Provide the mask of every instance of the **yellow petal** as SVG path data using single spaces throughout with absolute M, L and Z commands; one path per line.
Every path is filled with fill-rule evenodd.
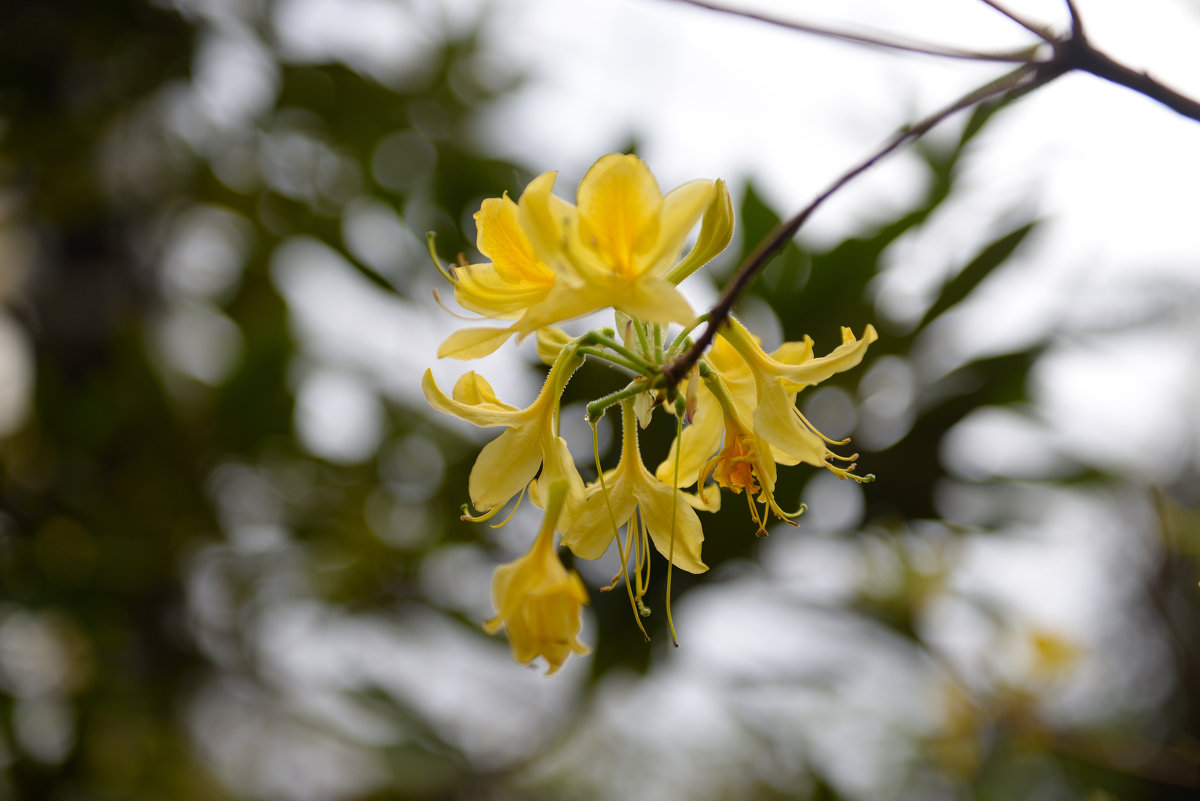
M 568 231 L 574 230 L 577 213 L 574 206 L 552 194 L 557 172 L 548 172 L 540 175 L 528 184 L 518 201 L 518 224 L 527 236 L 534 251 L 543 262 L 555 269 L 560 266 L 562 260 L 560 254 Z
M 564 534 L 562 543 L 580 558 L 592 560 L 600 558 L 614 541 L 616 533 L 614 521 L 618 527 L 625 524 L 631 517 L 636 507 L 636 503 L 625 476 L 625 471 L 620 464 L 617 469 L 605 473 L 608 499 L 598 482 L 588 486 L 587 494 L 571 527 Z
M 869 345 L 878 340 L 877 333 L 873 326 L 867 325 L 861 340 L 856 340 L 848 328 L 843 328 L 843 344 L 823 357 L 814 358 L 797 365 L 780 365 L 777 372 L 780 377 L 800 388 L 817 384 L 833 375 L 850 369 L 858 365 L 864 356 Z
M 544 364 L 552 365 L 565 345 L 571 341 L 571 337 L 563 330 L 555 327 L 547 326 L 536 329 L 536 349 L 538 357 Z
M 499 400 L 491 386 L 484 377 L 472 370 L 462 375 L 455 384 L 451 396 L 457 402 L 473 406 L 481 406 L 486 405 L 497 410 L 512 411 L 517 411 L 517 409 Z
M 673 488 L 653 477 L 643 467 L 640 478 L 633 486 L 633 492 L 653 543 L 660 553 L 671 560 L 676 566 L 690 573 L 701 573 L 708 569 L 701 559 L 701 547 L 704 537 L 703 530 L 698 517 L 682 491 Z
M 430 369 L 425 371 L 422 381 L 422 390 L 430 406 L 443 413 L 460 418 L 474 425 L 482 427 L 509 426 L 519 422 L 530 414 L 527 410 L 516 410 L 501 404 L 497 407 L 486 403 L 478 405 L 457 400 L 446 396 L 436 384 Z
M 664 280 L 645 277 L 631 284 L 611 297 L 610 303 L 631 315 L 646 321 L 660 323 L 677 323 L 681 325 L 689 325 L 696 317 L 690 305 L 676 286 Z
M 512 283 L 500 275 L 493 264 L 483 263 L 456 267 L 453 276 L 455 300 L 464 308 L 492 318 L 509 319 L 515 318 L 526 308 L 542 299 L 551 288 L 553 282 L 535 283 Z
M 488 355 L 503 345 L 515 332 L 514 327 L 502 328 L 477 328 L 461 329 L 454 332 L 439 346 L 437 354 L 439 358 L 448 357 L 459 360 L 469 360 Z
M 596 254 L 617 274 L 627 278 L 638 275 L 637 256 L 651 250 L 658 241 L 663 200 L 662 194 L 649 168 L 637 156 L 610 154 L 599 159 L 581 180 L 578 193 L 578 237 L 583 246 Z
M 543 327 L 576 318 L 613 304 L 616 299 L 609 293 L 600 288 L 589 286 L 576 287 L 565 283 L 560 283 L 549 292 L 544 299 L 529 308 L 512 327 L 522 337 Z
M 587 593 L 578 574 L 564 568 L 553 545 L 553 534 L 565 501 L 564 487 L 561 482 L 551 486 L 548 492 L 546 513 L 540 530 L 528 554 L 496 569 L 493 577 L 492 596 L 498 615 L 484 624 L 485 630 L 495 634 L 501 627 L 506 629 L 514 659 L 526 664 L 541 655 L 549 665 L 548 674 L 556 671 L 571 653 L 585 654 L 590 650 L 577 639 L 581 624 L 582 606 L 588 603 Z
M 820 467 L 825 466 L 827 450 L 824 441 L 801 421 L 797 409 L 779 381 L 773 381 L 762 387 L 758 405 L 753 415 L 753 428 L 755 433 L 776 448 L 807 464 Z
M 485 512 L 503 505 L 523 490 L 534 478 L 542 461 L 541 427 L 529 425 L 509 428 L 482 449 L 469 475 L 468 489 L 473 505 L 480 511 Z
M 477 227 L 477 244 L 479 251 L 492 260 L 497 274 L 502 281 L 515 286 L 529 286 L 546 287 L 554 281 L 554 274 L 536 255 L 528 236 L 518 225 L 518 206 L 506 196 L 502 198 L 484 199 L 479 212 L 474 215 Z
M 697 408 L 692 423 L 684 428 L 681 436 L 674 441 L 667 456 L 655 471 L 656 478 L 670 485 L 675 472 L 675 460 L 677 449 L 679 453 L 678 487 L 687 487 L 696 482 L 701 468 L 718 449 L 720 445 L 723 417 L 717 401 L 707 389 L 702 388 L 697 395 Z

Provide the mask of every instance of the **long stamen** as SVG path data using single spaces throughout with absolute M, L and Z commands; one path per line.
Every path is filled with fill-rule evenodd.
M 680 448 L 677 447 L 675 453 L 672 487 L 673 492 L 672 519 L 668 553 L 668 568 L 666 588 L 666 615 L 669 629 L 674 646 L 678 648 L 678 641 L 671 611 L 671 589 L 673 569 L 673 561 L 679 493 L 678 486 L 679 482 Z M 676 399 L 676 419 L 677 423 L 676 442 L 681 441 L 683 411 L 680 406 L 684 399 Z
M 849 436 L 841 440 L 834 440 L 825 435 L 818 429 L 800 412 L 798 408 L 793 407 L 796 415 L 806 428 L 830 445 L 842 446 L 850 442 Z
M 627 527 L 627 541 L 625 550 L 621 552 L 619 530 L 601 463 L 598 445 L 598 417 L 589 416 L 592 431 L 593 454 L 599 480 L 613 529 L 614 536 L 617 540 L 621 557 L 622 572 L 625 576 L 625 583 L 628 595 L 637 625 L 643 636 L 645 641 L 649 642 L 650 638 L 641 622 L 638 612 L 638 604 L 634 598 L 627 571 L 630 541 L 634 537 L 631 529 Z M 622 401 L 623 429 L 626 414 L 632 414 L 629 400 Z
M 472 515 L 467 511 L 468 507 L 465 503 L 460 510 L 460 519 L 464 521 L 473 522 L 484 522 L 490 520 L 504 508 L 504 505 L 498 506 L 486 512 L 476 515 Z M 511 519 L 520 505 L 526 493 L 526 488 L 523 488 L 518 496 L 517 500 L 509 513 L 502 522 L 492 525 L 491 528 L 498 528 L 507 524 Z

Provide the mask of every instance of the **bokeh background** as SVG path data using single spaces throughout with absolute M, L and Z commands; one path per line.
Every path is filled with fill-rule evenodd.
M 595 649 L 550 678 L 511 662 L 505 640 L 484 635 L 491 569 L 526 550 L 538 519 L 527 507 L 499 530 L 458 520 L 468 472 L 485 434 L 429 412 L 417 387 L 426 366 L 447 386 L 466 367 L 433 357 L 454 319 L 432 299 L 440 281 L 424 249 L 431 230 L 444 257 L 473 252 L 473 214 L 482 198 L 520 190 L 534 174 L 557 168 L 563 196 L 603 152 L 636 150 L 668 188 L 695 177 L 725 177 L 734 189 L 738 233 L 729 252 L 686 287 L 700 308 L 764 233 L 895 130 L 998 74 L 999 67 L 876 52 L 657 0 L 104 0 L 16 1 L 0 8 L 0 799 L 856 799 L 1192 799 L 1200 792 L 1200 510 L 1200 148 L 1200 126 L 1124 89 L 1071 75 L 1011 106 L 959 117 L 842 192 L 776 260 L 738 307 L 769 346 L 811 333 L 821 353 L 840 342 L 839 326 L 876 324 L 882 336 L 860 368 L 800 397 L 806 414 L 832 436 L 850 435 L 875 483 L 862 487 L 805 469 L 781 470 L 782 505 L 809 504 L 801 524 L 756 540 L 739 502 L 706 521 L 707 576 L 674 575 L 677 650 L 656 613 L 644 644 L 622 598 L 593 592 L 582 635 Z M 1116 57 L 1200 96 L 1199 15 L 1191 2 L 1078 0 L 1092 37 Z M 886 30 L 983 50 L 1029 45 L 1030 35 L 977 1 L 805 3 L 758 3 L 757 8 L 861 30 Z M 529 344 L 508 347 L 479 368 L 508 402 L 526 404 L 543 375 Z M 569 387 L 563 432 L 589 467 L 583 404 L 620 380 L 600 367 L 581 371 Z M 1067 10 L 1051 0 L 1028 0 L 1013 7 L 1061 30 Z M 577 565 L 593 589 L 616 571 L 610 561 Z M 650 429 L 649 459 L 664 451 L 670 431 Z

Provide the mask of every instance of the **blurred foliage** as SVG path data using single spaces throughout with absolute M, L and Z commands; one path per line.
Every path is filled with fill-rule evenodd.
M 583 686 L 559 691 L 570 705 L 518 759 L 480 758 L 456 727 L 430 714 L 420 687 L 406 694 L 384 679 L 407 658 L 429 672 L 436 663 L 417 643 L 391 653 L 396 663 L 343 665 L 328 680 L 346 706 L 339 715 L 317 706 L 310 687 L 281 668 L 281 653 L 308 647 L 314 664 L 335 648 L 313 638 L 362 627 L 367 640 L 387 630 L 403 642 L 436 614 L 464 645 L 459 660 L 483 651 L 504 661 L 504 644 L 483 636 L 469 604 L 430 591 L 432 576 L 475 575 L 454 560 L 499 561 L 501 547 L 457 519 L 476 445 L 406 402 L 368 369 L 313 348 L 274 265 L 288 244 L 319 242 L 341 257 L 353 280 L 388 303 L 427 302 L 429 272 L 419 252 L 424 231 L 434 230 L 442 252 L 470 251 L 469 219 L 480 199 L 522 187 L 530 171 L 488 155 L 478 143 L 479 113 L 518 82 L 487 62 L 486 17 L 472 31 L 436 30 L 424 63 L 382 78 L 352 59 L 289 57 L 272 25 L 284 4 L 54 0 L 8 4 L 0 13 L 0 295 L 5 325 L 32 367 L 28 413 L 0 442 L 0 799 L 135 798 L 601 798 L 610 794 L 588 771 L 619 770 L 620 744 L 597 756 L 562 757 L 595 726 L 608 681 L 640 674 L 647 682 L 671 667 L 662 614 L 649 619 L 654 646 L 643 644 L 619 595 L 594 597 L 595 648 Z M 1033 689 L 977 677 L 949 687 L 940 732 L 910 736 L 911 775 L 896 797 L 1049 797 L 1190 798 L 1197 786 L 1200 667 L 1195 587 L 1200 535 L 1191 475 L 1159 494 L 1153 565 L 1142 573 L 1147 625 L 1167 650 L 1159 674 L 1171 684 L 1149 720 L 1098 717 L 1092 728 L 1061 730 L 1039 716 L 1037 688 L 1056 688 L 1077 657 L 1068 641 L 1035 635 Z M 938 489 L 957 481 L 941 456 L 948 432 L 981 407 L 1025 408 L 1030 371 L 1050 342 L 1043 337 L 1012 353 L 976 358 L 944 375 L 921 374 L 921 345 L 1035 234 L 1039 223 L 1028 219 L 995 237 L 942 286 L 920 321 L 885 331 L 869 362 L 825 395 L 868 411 L 872 392 L 869 375 L 889 358 L 913 375 L 912 391 L 859 462 L 880 480 L 864 490 L 865 513 L 845 538 L 878 558 L 894 580 L 863 590 L 837 613 L 876 628 L 923 660 L 939 661 L 923 635 L 922 617 L 953 569 L 957 537 L 984 527 L 955 521 L 938 502 Z M 924 197 L 895 217 L 824 252 L 793 243 L 750 293 L 776 313 L 787 340 L 811 334 L 826 351 L 843 323 L 858 331 L 878 317 L 871 294 L 889 248 L 949 200 L 971 140 L 996 108 L 977 111 L 954 148 L 918 147 L 929 178 Z M 298 433 L 298 381 L 332 362 L 384 405 L 379 443 L 366 458 L 322 458 Z M 790 769 L 728 776 L 737 798 L 853 798 L 816 752 L 780 758 Z M 674 576 L 675 602 L 733 575 L 762 549 L 736 502 L 706 523 L 709 577 Z M 214 45 L 246 47 L 234 85 L 266 85 L 266 100 L 226 119 L 207 105 L 203 80 Z M 370 258 L 346 231 L 366 199 L 400 222 L 417 249 L 390 261 Z M 202 268 L 234 248 L 235 276 L 181 287 L 166 264 L 191 225 L 197 226 Z M 779 218 L 751 185 L 740 203 L 741 248 L 746 253 Z M 613 375 L 581 370 L 565 400 L 592 398 L 612 388 Z M 788 747 L 745 719 L 740 759 Z M 799 502 L 812 473 L 783 470 L 778 495 Z M 523 709 L 506 673 L 477 681 Z M 1064 477 L 1110 488 L 1113 478 L 1081 464 Z M 276 642 L 294 617 L 321 623 Z M 180 339 L 211 360 L 190 365 Z M 193 313 L 209 327 L 170 329 Z M 995 528 L 1017 516 L 1002 510 Z

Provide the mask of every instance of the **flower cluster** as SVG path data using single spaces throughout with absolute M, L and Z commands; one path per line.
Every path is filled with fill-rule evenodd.
M 786 511 L 775 498 L 776 465 L 809 464 L 855 480 L 853 458 L 837 455 L 830 447 L 845 444 L 824 437 L 794 404 L 799 391 L 858 364 L 877 333 L 868 325 L 860 339 L 844 328 L 842 344 L 825 356 L 815 357 L 811 339 L 787 343 L 770 355 L 742 324 L 731 317 L 721 326 L 710 349 L 678 386 L 672 386 L 662 370 L 690 346 L 689 334 L 701 323 L 677 285 L 723 250 L 733 235 L 732 205 L 723 181 L 693 180 L 664 195 L 647 166 L 635 156 L 610 154 L 597 161 L 580 182 L 575 205 L 552 194 L 555 172 L 536 177 L 515 202 L 507 196 L 485 200 L 476 216 L 478 249 L 490 262 L 446 266 L 430 251 L 461 306 L 503 324 L 457 330 L 439 347 L 439 355 L 467 361 L 491 353 L 513 337 L 536 336 L 539 356 L 551 366 L 543 388 L 531 405 L 521 410 L 499 400 L 486 380 L 473 371 L 463 374 L 447 397 L 427 370 L 421 386 L 432 407 L 478 426 L 504 430 L 480 451 L 467 483 L 475 520 L 489 519 L 525 492 L 546 516 L 529 554 L 496 570 L 492 593 L 498 615 L 485 625 L 491 633 L 506 628 L 515 660 L 527 663 L 542 655 L 554 672 L 572 652 L 587 653 L 577 638 L 587 594 L 577 573 L 565 569 L 554 546 L 554 533 L 579 558 L 597 560 L 615 543 L 622 567 L 609 589 L 624 581 L 639 627 L 650 575 L 651 545 L 668 561 L 668 622 L 670 568 L 704 573 L 701 549 L 704 536 L 698 513 L 719 508 L 720 487 L 745 496 L 757 534 L 764 535 L 771 516 L 790 523 L 804 510 Z M 608 408 L 620 407 L 622 442 L 618 464 L 606 471 L 597 459 L 597 480 L 585 483 L 558 429 L 560 397 L 571 376 L 588 359 L 602 359 L 631 375 L 629 385 L 587 406 L 592 427 Z M 640 454 L 638 435 L 660 407 L 674 420 L 677 435 L 665 460 L 651 473 Z M 554 325 L 606 308 L 615 311 L 615 325 L 572 338 Z M 699 222 L 699 232 L 692 248 L 683 256 L 686 240 Z

